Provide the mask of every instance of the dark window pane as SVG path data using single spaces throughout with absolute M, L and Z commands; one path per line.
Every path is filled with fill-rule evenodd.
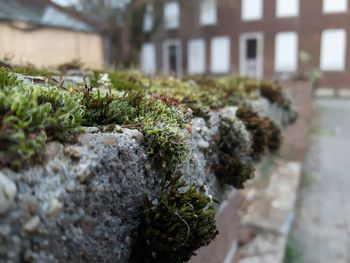
M 177 46 L 175 45 L 170 45 L 169 48 L 169 64 L 170 62 L 169 68 L 170 72 L 177 73 Z
M 256 59 L 257 55 L 257 40 L 255 39 L 248 39 L 246 43 L 247 44 L 247 48 L 246 51 L 247 49 L 246 57 L 249 59 Z

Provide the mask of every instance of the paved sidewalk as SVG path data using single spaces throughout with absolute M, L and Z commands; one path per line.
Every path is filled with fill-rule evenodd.
M 296 245 L 303 255 L 301 263 L 350 263 L 350 100 L 332 99 L 317 99 L 315 103 L 317 119 L 312 144 L 306 165 L 306 181 L 301 190 L 298 210 L 294 228 L 292 232 Z
M 238 243 L 238 250 L 232 263 L 283 263 L 285 248 L 293 219 L 301 174 L 301 164 L 298 162 L 288 162 L 274 158 L 273 165 L 270 164 L 267 174 L 261 173 L 257 173 L 255 179 L 249 182 L 245 190 L 241 191 L 244 201 L 241 207 L 240 213 L 241 219 L 241 228 Z

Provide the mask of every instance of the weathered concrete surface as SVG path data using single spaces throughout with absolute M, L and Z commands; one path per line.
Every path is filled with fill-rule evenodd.
M 350 131 L 350 101 L 338 99 L 318 99 L 316 102 L 316 110 L 318 117 L 314 131 L 313 142 L 306 165 L 306 171 L 305 180 L 308 183 L 303 186 L 300 196 L 300 204 L 293 233 L 293 237 L 299 250 L 302 252 L 302 263 L 327 263 L 331 262 L 342 263 L 346 263 L 350 262 L 350 202 L 349 204 L 350 193 L 349 189 L 350 183 L 349 169 L 350 141 L 349 137 Z
M 77 145 L 65 147 L 58 143 L 52 143 L 47 146 L 46 151 L 47 163 L 43 166 L 38 166 L 26 169 L 19 174 L 5 169 L 0 174 L 0 208 L 5 204 L 4 198 L 8 199 L 10 207 L 0 218 L 0 262 L 127 262 L 135 232 L 139 222 L 138 207 L 145 193 L 152 198 L 156 197 L 159 190 L 158 178 L 150 168 L 146 155 L 137 141 L 124 134 L 85 134 L 80 137 Z M 9 193 L 3 193 L 2 187 L 7 187 Z M 17 192 L 12 186 L 17 184 Z M 16 202 L 11 201 L 15 194 Z M 8 177 L 8 181 L 2 179 Z

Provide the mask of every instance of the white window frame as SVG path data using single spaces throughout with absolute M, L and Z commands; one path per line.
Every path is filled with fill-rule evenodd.
M 282 73 L 292 73 L 297 72 L 298 68 L 298 64 L 299 44 L 299 36 L 297 32 L 293 31 L 287 31 L 283 32 L 280 32 L 276 34 L 275 39 L 275 51 L 274 68 L 275 72 Z M 283 50 L 279 50 L 280 46 L 279 45 L 279 39 L 288 36 L 293 36 L 295 40 L 295 52 L 294 56 L 293 61 L 294 62 L 291 68 L 284 68 L 285 66 L 280 64 L 279 56 L 278 55 L 284 53 L 282 52 L 287 52 L 289 53 L 291 51 Z
M 206 26 L 207 25 L 213 25 L 217 24 L 218 18 L 218 1 L 220 0 L 199 0 L 199 12 L 200 10 L 199 21 L 200 25 Z M 208 19 L 207 12 L 210 12 L 205 8 L 207 7 L 206 4 L 212 7 L 212 9 L 210 10 L 211 14 L 209 15 L 210 19 Z
M 264 0 L 241 0 L 241 19 L 244 21 L 253 21 L 260 20 L 263 18 L 264 4 Z M 257 14 L 253 15 L 248 13 L 248 10 L 250 10 L 252 5 L 256 5 L 256 3 L 251 3 L 248 1 L 257 1 L 258 5 L 259 5 L 258 7 Z M 268 0 L 270 1 L 272 0 Z
M 193 75 L 202 74 L 206 72 L 206 43 L 204 39 L 202 38 L 195 38 L 197 39 L 193 39 L 189 40 L 188 45 L 187 55 L 188 59 L 187 58 L 188 64 L 188 73 Z M 192 57 L 191 56 L 193 51 L 191 50 L 192 45 L 200 45 L 202 49 L 200 52 L 199 51 L 202 60 L 201 64 L 198 69 L 195 67 L 196 61 L 192 61 Z
M 225 74 L 230 72 L 231 68 L 231 40 L 229 36 L 219 36 L 211 39 L 211 45 L 210 49 L 211 53 L 210 58 L 210 69 L 213 74 Z M 228 53 L 226 57 L 227 61 L 225 61 L 225 64 L 227 64 L 223 67 L 224 69 L 218 68 L 216 64 L 213 62 L 217 62 L 216 61 L 215 59 L 219 56 L 216 53 L 217 50 L 215 48 L 216 42 L 221 41 L 223 40 L 226 41 L 227 45 L 228 43 L 227 52 Z
M 153 30 L 154 26 L 154 6 L 151 4 L 147 4 L 145 10 L 143 20 L 143 31 L 146 32 L 151 32 Z
M 348 0 L 323 0 L 323 12 L 324 14 L 339 13 L 343 13 L 348 11 Z M 336 7 L 335 8 L 334 1 L 343 1 L 342 4 L 342 6 Z
M 302 0 L 276 0 L 276 17 L 280 18 L 295 17 L 299 16 L 300 12 L 300 1 Z M 286 4 L 286 2 L 290 4 L 291 3 L 293 3 L 293 6 L 286 9 L 285 10 Z
M 141 71 L 145 73 L 146 74 L 153 75 L 156 73 L 157 69 L 157 64 L 156 49 L 155 44 L 151 43 L 145 43 L 142 45 L 140 58 L 141 62 Z M 148 67 L 150 66 L 146 64 L 145 52 L 149 52 L 151 51 L 147 49 L 151 49 L 152 54 L 151 67 Z
M 239 66 L 240 74 L 241 76 L 245 76 L 247 75 L 246 70 L 246 53 L 247 49 L 246 43 L 247 39 L 256 38 L 257 40 L 257 64 L 258 68 L 257 73 L 257 78 L 260 79 L 263 77 L 264 55 L 264 34 L 261 32 L 248 32 L 250 33 L 245 33 L 240 36 L 240 46 L 239 51 L 240 53 L 239 58 L 240 62 Z
M 182 56 L 183 52 L 182 51 L 182 45 L 181 40 L 177 39 L 168 39 L 163 42 L 163 71 L 165 74 L 169 74 L 173 72 L 170 72 L 169 63 L 169 46 L 172 45 L 176 45 L 178 49 L 177 57 L 177 61 L 178 63 L 176 66 L 178 75 L 182 75 L 183 73 L 182 62 L 183 64 Z
M 175 29 L 179 27 L 180 23 L 180 18 L 181 14 L 180 5 L 178 1 L 170 1 L 164 3 L 164 25 L 165 29 Z M 173 14 L 170 13 L 173 12 L 175 13 L 175 17 L 168 17 Z M 175 19 L 173 23 L 171 19 Z M 173 9 L 175 10 L 170 10 Z
M 320 67 L 322 71 L 337 72 L 345 71 L 346 67 L 347 43 L 347 33 L 345 29 L 329 29 L 323 31 L 321 39 L 320 62 Z M 334 34 L 340 34 L 341 38 L 339 43 L 343 46 L 341 47 L 333 47 L 331 42 L 336 40 Z M 329 61 L 335 62 L 331 60 L 333 60 L 336 56 L 335 52 L 338 52 L 339 57 L 339 61 L 336 61 L 335 65 L 329 65 Z

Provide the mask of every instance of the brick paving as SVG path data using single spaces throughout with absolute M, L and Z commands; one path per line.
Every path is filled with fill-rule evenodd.
M 292 236 L 297 247 L 302 254 L 302 258 L 301 263 L 350 263 L 350 100 L 332 99 L 319 99 L 315 101 L 316 121 L 316 125 L 314 129 L 311 148 L 305 165 L 306 179 L 301 190 L 295 225 Z

